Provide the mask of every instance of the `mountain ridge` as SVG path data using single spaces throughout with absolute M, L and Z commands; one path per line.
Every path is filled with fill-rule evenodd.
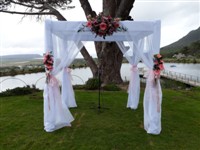
M 198 45 L 200 41 L 200 27 L 199 27 L 195 30 L 190 31 L 187 35 L 186 35 L 181 38 L 175 42 L 161 48 L 161 54 L 165 56 L 171 56 L 176 53 L 182 52 L 186 54 L 190 54 L 190 56 L 193 52 L 197 53 L 200 53 L 200 48 L 199 50 L 198 46 L 195 46 L 196 49 L 197 47 L 196 52 L 193 48 L 195 47 L 192 45 Z M 184 49 L 191 49 L 191 53 L 189 50 L 185 51 Z
M 6 55 L 0 56 L 0 60 L 4 62 L 13 61 L 28 61 L 41 58 L 42 60 L 42 56 L 38 54 L 14 54 L 12 55 Z

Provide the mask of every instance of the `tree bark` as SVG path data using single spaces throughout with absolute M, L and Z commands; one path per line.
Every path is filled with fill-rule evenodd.
M 133 8 L 133 3 L 134 5 L 135 0 L 124 0 L 122 1 L 121 1 L 119 6 L 116 12 L 116 13 L 115 17 L 119 17 L 123 19 L 121 20 L 127 20 L 129 18 L 129 14 L 132 8 Z
M 90 16 L 94 17 L 96 16 L 96 12 L 92 10 L 91 6 L 88 0 L 79 0 L 82 8 L 83 8 L 83 9 L 85 13 L 86 18 L 88 15 L 92 15 Z
M 121 77 L 120 71 L 122 63 L 123 57 L 121 50 L 120 50 L 115 42 L 109 42 L 111 43 L 105 42 L 103 42 L 101 52 L 98 53 L 98 58 L 100 63 L 101 76 L 101 80 L 106 84 L 110 83 L 114 83 L 118 84 L 123 82 L 122 78 Z

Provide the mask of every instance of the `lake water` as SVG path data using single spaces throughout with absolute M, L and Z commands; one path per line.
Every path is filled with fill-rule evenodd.
M 13 77 L 10 76 L 0 77 L 0 92 L 4 91 L 7 89 L 12 89 L 18 87 L 22 87 L 26 85 L 36 85 L 37 88 L 42 89 L 44 89 L 43 88 L 45 81 L 45 73 L 31 73 L 33 74 L 17 75 Z M 164 65 L 166 70 L 168 70 L 185 74 L 190 75 L 198 76 L 200 79 L 200 64 L 187 64 L 169 63 L 165 63 Z M 73 69 L 71 73 L 72 77 L 72 83 L 73 85 L 80 84 L 85 84 L 85 83 L 88 79 L 92 77 L 92 73 L 91 70 L 87 67 L 88 68 Z M 130 77 L 130 71 L 131 65 L 129 64 L 123 64 L 121 70 L 121 75 L 123 80 L 125 81 L 129 81 Z M 145 65 L 141 63 L 139 63 L 137 67 L 142 68 L 146 69 Z M 60 74 L 57 76 L 59 80 L 61 79 L 61 75 Z M 173 65 L 176 67 L 171 67 Z

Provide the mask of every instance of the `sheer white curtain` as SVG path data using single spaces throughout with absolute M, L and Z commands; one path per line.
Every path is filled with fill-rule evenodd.
M 53 52 L 54 60 L 54 65 L 53 70 L 51 73 L 50 82 L 45 84 L 44 91 L 43 96 L 44 94 L 44 128 L 47 132 L 51 132 L 65 126 L 70 126 L 70 124 L 74 119 L 68 108 L 69 107 L 76 107 L 76 104 L 74 96 L 74 92 L 71 84 L 70 77 L 70 72 L 66 70 L 70 64 L 74 59 L 83 45 L 80 41 L 79 37 L 74 35 L 73 40 L 71 41 L 66 40 L 66 36 L 63 36 L 62 32 L 56 32 L 53 30 L 54 26 L 53 27 L 52 22 L 47 20 L 45 23 L 45 48 L 46 52 L 50 52 L 51 51 Z M 63 73 L 63 77 L 62 82 L 64 86 L 62 88 L 62 95 L 61 97 L 58 81 L 55 77 L 55 75 L 59 73 L 62 69 Z M 56 28 L 60 29 L 59 26 Z
M 44 98 L 44 128 L 47 132 L 51 132 L 65 126 L 71 126 L 71 124 L 70 124 L 74 119 L 70 112 L 68 108 L 63 106 L 62 103 L 60 95 L 59 84 L 57 80 L 54 76 L 52 76 L 48 84 L 45 84 L 43 96 Z
M 138 48 L 140 51 L 140 55 L 144 63 L 149 69 L 149 71 L 147 71 L 146 78 L 146 86 L 145 90 L 143 103 L 144 113 L 144 127 L 148 134 L 160 134 L 161 130 L 161 109 L 162 97 L 162 93 L 160 84 L 160 80 L 158 79 L 155 80 L 154 76 L 153 67 L 154 63 L 153 62 L 153 56 L 157 51 L 155 48 L 155 46 L 152 41 L 156 39 L 151 35 L 145 39 L 141 40 L 138 41 Z
M 137 66 L 138 63 L 140 59 L 140 56 L 138 55 L 137 48 L 136 48 L 134 43 L 133 42 L 129 42 L 129 49 L 128 51 L 123 42 L 117 42 L 118 46 L 121 50 L 124 55 L 130 64 L 132 65 L 131 70 L 131 75 L 129 84 L 128 93 L 128 97 L 127 108 L 136 109 L 137 109 L 139 101 L 140 89 L 140 81 L 139 72 Z
M 141 58 L 143 62 L 149 69 L 146 76 L 147 77 L 143 103 L 144 113 L 144 127 L 148 134 L 159 134 L 161 131 L 161 113 L 162 93 L 160 84 L 160 80 L 158 78 L 155 82 L 154 78 L 153 67 L 154 63 L 153 62 L 153 55 L 159 53 L 160 49 L 160 31 L 161 23 L 160 21 L 156 21 L 152 26 L 149 26 L 150 31 L 144 32 L 140 32 L 142 33 L 137 35 L 137 31 L 135 32 L 127 32 L 126 36 L 127 38 L 132 40 L 134 44 L 134 49 L 136 49 L 136 53 L 134 54 L 137 59 L 136 60 L 135 58 L 136 62 Z M 132 83 L 136 85 L 137 81 L 133 82 Z M 137 97 L 135 92 L 133 96 Z M 131 62 L 131 59 L 129 59 L 129 62 Z
M 144 127 L 147 132 L 147 133 L 154 134 L 160 134 L 161 130 L 161 109 L 162 97 L 162 93 L 160 84 L 160 80 L 158 79 L 155 80 L 153 70 L 149 70 L 149 71 L 147 75 L 146 87 L 145 89 L 143 105 L 144 109 Z
M 71 74 L 71 69 L 69 68 L 63 68 L 62 83 L 62 99 L 63 105 L 65 105 L 70 108 L 77 107 L 76 101 L 75 98 L 73 89 L 71 81 L 72 78 L 70 72 Z
M 66 41 L 66 39 L 61 39 L 61 42 L 56 43 L 59 45 L 59 50 L 55 56 L 57 56 L 56 59 L 60 60 L 60 63 L 56 64 L 58 65 L 54 67 L 57 69 L 52 72 L 55 74 L 61 70 L 62 70 L 63 74 L 62 79 L 62 99 L 63 105 L 65 105 L 70 108 L 73 107 L 77 107 L 77 105 L 75 99 L 74 93 L 71 81 L 71 76 L 69 66 L 75 58 L 82 47 L 83 45 L 80 41 L 79 43 L 79 39 L 77 36 L 77 40 L 71 41 Z M 54 41 L 56 42 L 56 40 Z

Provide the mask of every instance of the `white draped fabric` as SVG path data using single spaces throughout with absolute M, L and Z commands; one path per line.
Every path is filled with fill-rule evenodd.
M 153 55 L 159 53 L 160 47 L 160 21 L 120 21 L 121 25 L 128 29 L 126 32 L 119 32 L 115 33 L 111 36 L 106 36 L 105 40 L 101 37 L 96 37 L 90 30 L 86 28 L 84 32 L 76 32 L 87 23 L 85 22 L 76 22 L 58 21 L 54 21 L 46 20 L 45 25 L 45 48 L 46 52 L 51 51 L 53 52 L 54 60 L 54 67 L 51 76 L 53 77 L 61 71 L 63 71 L 62 86 L 62 92 L 59 96 L 59 87 L 56 85 L 52 85 L 46 84 L 44 91 L 44 123 L 46 131 L 50 130 L 51 131 L 57 129 L 57 123 L 59 127 L 61 127 L 60 123 L 53 121 L 57 116 L 55 115 L 57 110 L 56 109 L 48 110 L 48 106 L 54 103 L 56 103 L 59 101 L 51 102 L 52 98 L 48 98 L 54 96 L 55 99 L 60 98 L 62 103 L 63 109 L 63 113 L 68 116 L 72 116 L 68 109 L 70 107 L 77 107 L 76 102 L 74 96 L 74 92 L 71 84 L 70 77 L 70 72 L 68 68 L 80 50 L 83 46 L 83 41 L 115 41 L 118 45 L 124 55 L 132 66 L 131 71 L 131 78 L 128 91 L 129 95 L 128 98 L 127 107 L 134 109 L 138 107 L 140 91 L 139 73 L 137 67 L 138 62 L 142 60 L 151 71 L 153 68 Z M 160 108 L 161 102 L 161 92 L 159 80 L 157 80 L 156 88 L 149 85 L 153 85 L 153 82 L 150 83 L 150 77 L 149 75 L 147 81 L 147 86 L 145 91 L 144 100 L 144 119 L 145 129 L 147 133 L 154 134 L 159 134 L 161 129 L 161 120 L 160 111 L 155 111 L 155 108 Z M 69 119 L 63 118 L 63 121 L 69 124 L 73 119 Z M 128 43 L 129 49 L 127 50 L 124 42 Z M 53 128 L 46 130 L 48 126 Z M 158 98 L 155 94 L 159 94 Z M 159 103 L 155 103 L 155 101 L 159 101 Z M 51 94 L 49 89 L 52 89 Z
M 161 131 L 161 109 L 162 97 L 162 93 L 159 79 L 154 80 L 154 74 L 152 70 L 150 70 L 147 74 L 147 81 L 145 90 L 143 106 L 144 108 L 144 127 L 147 132 L 148 133 L 155 134 L 159 134 Z
M 127 108 L 136 109 L 137 109 L 139 101 L 140 89 L 140 81 L 139 72 L 137 68 L 137 65 L 140 59 L 139 53 L 137 51 L 137 47 L 134 46 L 133 42 L 129 42 L 130 46 L 129 50 L 127 51 L 126 47 L 124 46 L 123 42 L 117 42 L 117 43 L 119 47 L 123 53 L 124 55 L 132 66 L 131 69 L 131 73 L 129 85 L 128 92 L 129 93 L 128 97 Z M 131 53 L 131 55 L 127 54 L 130 53 Z
M 63 69 L 62 84 L 62 99 L 63 105 L 65 105 L 69 107 L 70 108 L 77 107 L 77 105 L 75 100 L 74 93 L 71 82 L 71 73 L 70 75 L 71 70 L 69 68 L 65 68 Z M 66 92 L 67 91 L 69 92 Z
M 61 128 L 65 126 L 71 126 L 70 124 L 74 119 L 69 110 L 65 105 L 62 105 L 62 103 L 60 95 L 59 85 L 57 79 L 53 76 L 52 76 L 48 84 L 45 84 L 44 91 L 44 95 L 43 93 L 44 99 L 44 123 L 45 129 L 47 132 L 51 132 L 57 129 Z

